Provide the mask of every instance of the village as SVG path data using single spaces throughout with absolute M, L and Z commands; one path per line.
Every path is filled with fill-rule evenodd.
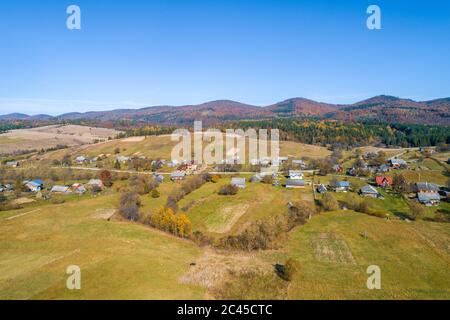
M 233 157 L 213 166 L 198 163 L 194 160 L 189 161 L 158 159 L 152 160 L 144 156 L 130 156 L 120 155 L 120 150 L 116 149 L 115 156 L 108 154 L 101 154 L 91 157 L 84 155 L 77 155 L 72 158 L 66 154 L 61 160 L 53 160 L 51 165 L 63 168 L 67 167 L 76 170 L 108 171 L 135 174 L 149 174 L 161 184 L 164 180 L 164 176 L 168 176 L 169 181 L 180 183 L 190 176 L 207 172 L 218 175 L 232 176 L 230 184 L 241 189 L 245 188 L 247 183 L 268 183 L 276 187 L 281 187 L 291 189 L 302 189 L 309 188 L 315 194 L 323 195 L 327 192 L 342 193 L 352 192 L 364 197 L 385 199 L 379 190 L 396 189 L 402 188 L 407 190 L 407 197 L 425 206 L 438 206 L 442 200 L 448 202 L 450 194 L 448 185 L 440 185 L 434 181 L 420 180 L 407 182 L 401 179 L 396 179 L 397 173 L 413 170 L 418 171 L 429 169 L 417 165 L 417 159 L 406 161 L 396 156 L 378 161 L 372 162 L 380 157 L 377 153 L 369 152 L 357 156 L 353 161 L 351 166 L 345 165 L 336 159 L 326 164 L 328 168 L 313 167 L 318 163 L 285 156 L 272 159 L 268 157 L 261 159 L 250 159 L 246 172 L 242 172 L 243 166 L 238 164 L 237 158 Z M 21 189 L 31 194 L 35 194 L 37 198 L 49 198 L 51 194 L 76 194 L 81 195 L 89 191 L 95 194 L 105 189 L 105 182 L 98 177 L 90 179 L 85 183 L 75 182 L 69 185 L 47 184 L 38 176 L 32 179 L 22 181 Z M 14 181 L 0 185 L 0 192 L 6 195 L 14 193 Z M 12 160 L 3 161 L 3 167 L 13 169 L 20 169 L 22 161 Z M 330 176 L 328 183 L 320 183 L 320 176 Z M 356 186 L 348 179 L 363 181 L 363 186 Z M 429 153 L 433 150 L 421 148 L 414 153 Z M 45 197 L 41 194 L 46 191 Z
M 427 148 L 358 148 L 343 150 L 286 142 L 280 144 L 280 156 L 273 158 L 249 159 L 242 165 L 236 155 L 212 165 L 205 165 L 192 160 L 171 160 L 169 137 L 153 137 L 117 140 L 42 153 L 2 158 L 0 168 L 0 223 L 9 232 L 21 234 L 26 220 L 47 233 L 57 232 L 58 237 L 81 237 L 86 245 L 99 237 L 114 239 L 110 244 L 113 251 L 128 243 L 134 248 L 138 238 L 142 246 L 150 246 L 152 251 L 146 264 L 160 263 L 172 271 L 174 267 L 159 244 L 162 239 L 169 246 L 177 246 L 182 272 L 170 280 L 158 273 L 164 282 L 172 281 L 185 292 L 191 292 L 190 285 L 202 292 L 213 292 L 229 268 L 241 275 L 234 268 L 263 268 L 263 274 L 271 279 L 266 285 L 278 284 L 279 288 L 267 290 L 252 289 L 254 293 L 272 292 L 269 296 L 283 297 L 284 288 L 290 284 L 278 270 L 293 257 L 302 263 L 314 286 L 316 268 L 326 266 L 326 274 L 334 277 L 338 267 L 361 268 L 355 260 L 364 255 L 365 246 L 371 245 L 366 261 L 373 254 L 378 259 L 397 254 L 379 241 L 385 236 L 395 243 L 411 239 L 410 228 L 419 228 L 415 246 L 422 248 L 421 237 L 431 237 L 429 231 L 439 227 L 445 229 L 449 221 L 448 152 Z M 406 245 L 401 263 L 412 265 L 410 246 Z M 440 248 L 446 232 L 427 239 Z M 139 255 L 138 264 L 143 259 L 136 250 L 129 247 L 126 254 Z M 214 297 L 239 297 L 226 291 Z M 96 245 L 95 255 L 103 255 L 105 248 Z M 233 276 L 236 285 L 245 284 L 239 276 Z M 353 290 L 349 275 L 340 274 L 348 280 L 348 290 Z M 292 297 L 310 297 L 295 290 Z M 69 249 L 76 253 L 81 246 L 75 243 Z M 189 250 L 200 250 L 201 256 L 192 256 Z M 136 234 L 128 240 L 122 230 Z M 12 289 L 7 296 L 18 296 L 20 292 Z M 65 232 L 66 223 L 78 229 Z M 424 256 L 435 254 L 423 249 Z M 412 292 L 404 295 L 416 297 L 418 293 Z M 121 255 L 114 255 L 114 259 L 121 261 Z M 50 248 L 58 243 L 46 242 Z M 155 273 L 139 272 L 141 276 Z M 153 287 L 153 281 L 143 281 Z M 209 281 L 205 288 L 203 277 Z M 425 271 L 422 277 L 430 277 Z M 223 276 L 214 276 L 219 271 Z

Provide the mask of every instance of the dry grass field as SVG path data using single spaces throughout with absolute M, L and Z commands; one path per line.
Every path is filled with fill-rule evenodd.
M 92 143 L 96 140 L 105 140 L 110 137 L 113 138 L 120 132 L 112 129 L 99 128 L 75 125 L 54 125 L 49 126 L 26 129 L 11 130 L 11 131 L 0 135 L 0 154 L 9 153 L 20 150 L 37 150 L 55 147 L 58 145 L 63 145 L 74 146 Z

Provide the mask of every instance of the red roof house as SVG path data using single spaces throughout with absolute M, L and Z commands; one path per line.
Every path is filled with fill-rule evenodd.
M 377 186 L 381 187 L 385 187 L 392 186 L 393 182 L 393 181 L 392 177 L 380 176 L 376 176 L 375 179 Z

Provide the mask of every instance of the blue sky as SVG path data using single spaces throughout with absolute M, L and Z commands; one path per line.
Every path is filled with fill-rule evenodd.
M 0 3 L 0 114 L 13 112 L 61 114 L 67 112 L 109 109 L 124 107 L 136 108 L 144 106 L 192 104 L 219 99 L 230 99 L 257 105 L 266 105 L 292 97 L 304 97 L 327 102 L 351 103 L 379 94 L 386 94 L 423 100 L 450 96 L 450 3 L 446 1 L 408 1 L 404 0 L 372 1 L 349 0 L 327 1 L 242 0 L 180 1 L 93 1 L 25 1 L 17 0 Z M 366 9 L 371 4 L 379 4 L 382 14 L 382 30 L 367 30 L 366 25 Z M 66 29 L 66 7 L 71 4 L 80 5 L 82 15 L 82 30 Z

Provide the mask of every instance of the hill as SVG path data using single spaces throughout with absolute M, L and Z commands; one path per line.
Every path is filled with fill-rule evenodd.
M 62 121 L 85 120 L 102 122 L 109 121 L 131 120 L 135 122 L 150 123 L 168 125 L 178 125 L 191 124 L 195 120 L 202 120 L 207 123 L 219 123 L 224 121 L 244 119 L 267 119 L 281 117 L 314 117 L 347 121 L 361 121 L 361 120 L 393 123 L 426 124 L 439 124 L 450 125 L 450 98 L 445 98 L 422 102 L 390 96 L 381 95 L 352 104 L 344 105 L 323 103 L 303 98 L 293 98 L 267 106 L 256 106 L 229 100 L 217 100 L 195 105 L 171 106 L 156 106 L 139 109 L 119 109 L 106 111 L 79 113 L 75 112 L 63 114 L 55 117 L 46 115 L 30 116 L 16 113 L 0 116 L 0 121 L 22 120 L 37 121 Z

